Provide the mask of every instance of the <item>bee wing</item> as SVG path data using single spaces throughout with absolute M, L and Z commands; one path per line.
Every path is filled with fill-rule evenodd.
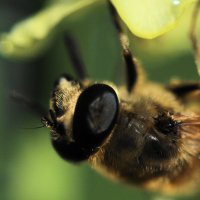
M 176 115 L 172 118 L 175 120 L 180 122 L 180 126 L 179 127 L 180 131 L 184 133 L 183 135 L 182 133 L 183 137 L 190 137 L 194 139 L 197 138 L 195 139 L 200 139 L 200 115 L 192 114 L 188 115 Z
M 180 122 L 179 129 L 182 140 L 182 149 L 187 152 L 187 154 L 191 155 L 192 156 L 197 156 L 197 158 L 200 154 L 200 115 L 192 114 L 188 115 L 178 115 L 174 116 L 174 119 Z

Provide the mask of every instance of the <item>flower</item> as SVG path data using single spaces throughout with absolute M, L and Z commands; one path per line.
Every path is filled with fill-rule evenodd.
M 57 33 L 62 30 L 62 26 L 60 26 L 67 17 L 85 7 L 101 1 L 103 0 L 78 0 L 68 1 L 57 1 L 52 5 L 46 7 L 31 17 L 20 22 L 13 27 L 9 33 L 2 33 L 0 36 L 0 53 L 7 57 L 21 59 L 33 58 L 41 54 L 48 46 Z M 139 0 L 112 0 L 112 2 L 116 8 L 119 14 L 129 28 L 136 36 L 147 39 L 151 39 L 159 36 L 173 28 L 178 23 L 179 19 L 187 5 L 197 0 Z

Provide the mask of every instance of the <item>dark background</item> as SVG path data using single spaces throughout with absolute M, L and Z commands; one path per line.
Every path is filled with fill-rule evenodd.
M 63 42 L 63 33 L 59 33 L 49 49 L 40 56 L 30 61 L 20 61 L 12 60 L 0 57 L 0 142 L 0 199 L 5 200 L 64 200 L 68 199 L 72 200 L 97 199 L 95 200 L 110 199 L 121 200 L 136 199 L 140 200 L 153 198 L 160 199 L 157 194 L 153 194 L 131 187 L 112 182 L 104 178 L 92 170 L 85 164 L 79 166 L 75 166 L 65 162 L 58 157 L 51 146 L 49 136 L 49 130 L 44 128 L 40 129 L 27 130 L 26 128 L 41 126 L 40 118 L 31 110 L 25 106 L 12 100 L 8 97 L 10 91 L 15 90 L 37 101 L 48 110 L 49 95 L 51 91 L 53 83 L 57 77 L 64 72 L 74 74 L 68 55 Z M 113 28 L 106 5 L 103 3 L 91 7 L 71 16 L 66 22 L 66 28 L 76 39 L 79 45 L 82 56 L 90 76 L 94 80 L 111 80 L 118 84 L 123 81 L 123 61 L 121 56 L 120 47 L 115 29 Z M 168 82 L 171 78 L 176 77 L 186 80 L 198 80 L 193 57 L 186 31 L 184 34 L 185 40 L 177 43 L 176 38 L 178 38 L 177 33 L 170 33 L 170 36 L 166 36 L 150 41 L 139 39 L 128 33 L 131 40 L 131 48 L 136 56 L 141 60 L 145 68 L 150 79 L 164 83 Z M 42 8 L 46 1 L 39 0 L 29 1 L 21 0 L 0 0 L 0 32 L 9 31 L 13 24 L 29 16 Z M 199 199 L 200 196 L 186 197 L 180 199 Z

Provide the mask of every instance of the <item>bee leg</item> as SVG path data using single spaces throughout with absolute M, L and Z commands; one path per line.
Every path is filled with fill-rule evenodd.
M 198 0 L 196 3 L 196 4 L 193 11 L 190 25 L 189 34 L 190 37 L 193 50 L 196 64 L 197 65 L 197 69 L 200 76 L 200 42 L 198 40 L 196 32 L 197 28 L 197 22 L 200 9 L 200 0 Z
M 115 8 L 109 0 L 108 2 L 110 11 L 113 23 L 114 24 L 119 35 L 120 42 L 123 50 L 123 56 L 125 61 L 126 67 L 126 78 L 127 84 L 126 82 L 127 91 L 130 92 L 131 92 L 134 86 L 137 81 L 138 77 L 137 67 L 136 60 L 135 60 L 133 55 L 129 48 L 129 42 L 127 37 L 124 33 L 122 29 L 122 27 L 120 23 L 120 19 L 118 14 Z
M 87 78 L 87 74 L 86 69 L 84 65 L 81 57 L 77 46 L 73 38 L 68 34 L 66 34 L 64 38 L 66 47 L 67 47 L 71 60 L 72 63 L 75 70 L 77 74 L 79 79 L 81 80 L 85 80 Z
M 173 83 L 165 88 L 175 94 L 178 98 L 184 98 L 188 96 L 193 96 L 195 99 L 196 97 L 200 98 L 200 83 L 198 82 L 195 82 L 191 83 Z

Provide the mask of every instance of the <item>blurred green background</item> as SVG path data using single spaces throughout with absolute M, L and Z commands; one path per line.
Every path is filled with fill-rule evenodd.
M 25 106 L 10 99 L 8 95 L 10 91 L 15 90 L 39 102 L 48 110 L 49 95 L 52 89 L 52 85 L 57 77 L 64 72 L 74 74 L 67 52 L 63 43 L 63 38 L 64 32 L 58 34 L 48 50 L 36 59 L 29 61 L 21 61 L 11 60 L 0 57 L 0 129 L 0 199 L 5 200 L 85 200 L 93 199 L 97 200 L 108 199 L 122 200 L 136 199 L 140 200 L 151 199 L 161 199 L 158 194 L 154 194 L 132 187 L 109 181 L 95 172 L 86 164 L 78 166 L 65 162 L 58 157 L 51 146 L 49 136 L 49 130 L 44 128 L 40 129 L 27 130 L 28 127 L 35 127 L 40 125 L 40 118 L 31 110 Z M 66 21 L 66 31 L 70 32 L 76 39 L 79 45 L 82 56 L 90 76 L 94 80 L 112 80 L 119 85 L 123 80 L 123 61 L 121 56 L 120 47 L 117 36 L 110 19 L 108 10 L 105 3 L 99 3 L 70 16 Z M 131 41 L 131 47 L 134 51 L 134 53 L 142 62 L 150 79 L 164 83 L 168 82 L 171 78 L 178 77 L 185 80 L 199 80 L 195 67 L 193 56 L 187 34 L 188 22 L 180 23 L 180 27 L 166 35 L 151 41 L 143 40 L 136 38 L 127 31 Z M 25 0 L 0 0 L 0 32 L 8 31 L 17 22 L 29 16 L 42 8 L 46 2 L 42 0 L 27 1 Z M 192 197 L 180 197 L 176 199 L 199 199 L 200 196 L 196 195 Z M 170 197 L 162 197 L 165 199 L 175 199 Z

